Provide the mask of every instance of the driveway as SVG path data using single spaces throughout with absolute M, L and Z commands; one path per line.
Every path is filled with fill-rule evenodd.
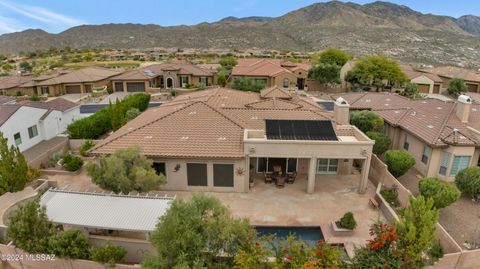
M 89 94 L 87 93 L 83 93 L 78 94 L 67 94 L 63 95 L 60 97 L 58 98 L 62 98 L 75 103 L 78 103 L 88 98 L 89 96 Z

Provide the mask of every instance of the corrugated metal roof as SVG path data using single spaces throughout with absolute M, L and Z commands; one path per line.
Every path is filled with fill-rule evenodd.
M 139 231 L 144 232 L 153 231 L 160 217 L 166 213 L 174 199 L 166 197 L 117 195 L 113 194 L 90 193 L 66 191 L 54 189 L 49 189 L 41 198 L 40 204 L 46 207 L 47 216 L 55 223 L 60 224 L 66 224 L 85 227 L 114 230 L 129 231 Z

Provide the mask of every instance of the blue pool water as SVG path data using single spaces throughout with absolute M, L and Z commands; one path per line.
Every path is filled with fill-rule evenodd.
M 306 242 L 308 245 L 313 246 L 320 240 L 324 240 L 324 236 L 320 227 L 285 227 L 263 226 L 257 226 L 255 227 L 258 236 L 262 236 L 275 235 L 274 241 L 281 241 L 285 240 L 289 235 L 293 235 L 295 239 Z

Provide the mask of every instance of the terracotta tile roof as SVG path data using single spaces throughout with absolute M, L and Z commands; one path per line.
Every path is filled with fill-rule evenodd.
M 17 104 L 13 105 L 3 104 L 5 105 L 0 105 L 0 127 L 22 106 Z
M 53 110 L 62 111 L 63 112 L 73 108 L 79 106 L 78 104 L 70 101 L 60 97 L 54 99 L 50 101 L 42 102 L 33 102 L 27 101 L 29 102 L 22 103 L 22 105 L 36 108 L 45 109 L 49 109 Z
M 281 89 L 277 86 L 275 84 L 275 86 L 261 90 L 260 92 L 260 96 L 263 98 L 276 98 L 291 99 L 292 97 L 292 96 L 288 91 Z
M 115 76 L 110 79 L 115 80 L 145 80 L 153 78 L 159 76 L 163 76 L 164 72 L 169 70 L 174 71 L 178 71 L 179 75 L 207 76 L 213 76 L 214 72 L 206 68 L 202 68 L 193 64 L 189 63 L 170 63 L 168 64 L 156 64 L 147 66 L 139 69 L 128 71 L 122 74 Z
M 240 158 L 244 156 L 243 139 L 244 129 L 265 129 L 265 119 L 332 119 L 334 114 L 323 111 L 319 106 L 314 106 L 302 98 L 296 96 L 290 100 L 283 100 L 274 98 L 266 99 L 261 99 L 260 94 L 222 88 L 215 88 L 178 96 L 172 101 L 157 108 L 150 109 L 128 123 L 93 149 L 92 154 L 97 155 L 113 153 L 117 149 L 138 145 L 142 148 L 144 154 L 152 157 L 207 158 Z
M 61 75 L 57 77 L 51 78 L 37 83 L 37 85 L 41 86 L 62 84 L 71 83 L 98 82 L 97 81 L 104 80 L 117 75 L 124 71 L 120 69 L 111 69 L 99 67 L 87 67 L 82 69 L 74 71 Z
M 439 76 L 449 78 L 459 78 L 463 79 L 467 81 L 478 82 L 480 82 L 480 72 L 472 70 L 462 68 L 458 67 L 446 66 L 442 66 L 444 67 L 429 68 L 421 70 L 421 71 L 438 75 Z
M 437 99 L 411 100 L 394 94 L 384 93 L 348 93 L 341 96 L 348 101 L 353 109 L 369 109 L 383 117 L 385 121 L 394 126 L 398 126 L 432 146 L 444 146 L 448 144 L 461 145 L 480 145 L 480 143 L 471 132 L 466 128 L 469 126 L 478 130 L 480 127 L 480 105 L 472 105 L 468 123 L 462 123 L 456 115 L 457 102 L 445 102 Z
M 270 77 L 274 77 L 282 73 L 291 73 L 296 70 L 301 69 L 307 71 L 311 68 L 311 64 L 307 63 L 295 63 L 289 62 L 285 63 L 278 59 L 267 59 L 245 58 L 238 59 L 237 65 L 233 68 L 232 73 L 233 76 L 251 76 Z
M 33 78 L 33 76 L 25 76 L 17 75 L 13 75 L 11 76 L 0 76 L 0 90 L 4 90 L 17 87 L 23 84 L 32 80 Z
M 403 64 L 399 66 L 401 67 L 401 69 L 406 76 L 409 80 L 412 80 L 421 76 L 424 76 L 428 78 L 437 83 L 441 83 L 443 82 L 441 78 L 437 75 L 433 73 L 430 73 L 418 71 L 409 65 L 405 65 Z

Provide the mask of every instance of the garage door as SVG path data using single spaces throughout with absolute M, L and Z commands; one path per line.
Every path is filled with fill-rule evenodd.
M 478 90 L 478 85 L 474 84 L 467 84 L 468 90 L 468 92 L 477 92 Z
M 433 93 L 439 94 L 440 92 L 440 85 L 439 84 L 435 84 L 433 89 Z
M 114 84 L 115 90 L 117 92 L 122 92 L 124 91 L 123 86 L 123 82 L 115 82 L 115 86 Z
M 430 85 L 426 84 L 418 84 L 418 91 L 421 93 L 427 93 L 428 95 L 429 91 Z
M 141 82 L 134 82 L 136 83 L 130 82 L 132 83 L 127 83 L 127 91 L 130 92 L 144 92 L 145 90 L 145 83 Z
M 67 94 L 70 94 L 81 93 L 81 86 L 79 85 L 66 85 L 65 88 Z

